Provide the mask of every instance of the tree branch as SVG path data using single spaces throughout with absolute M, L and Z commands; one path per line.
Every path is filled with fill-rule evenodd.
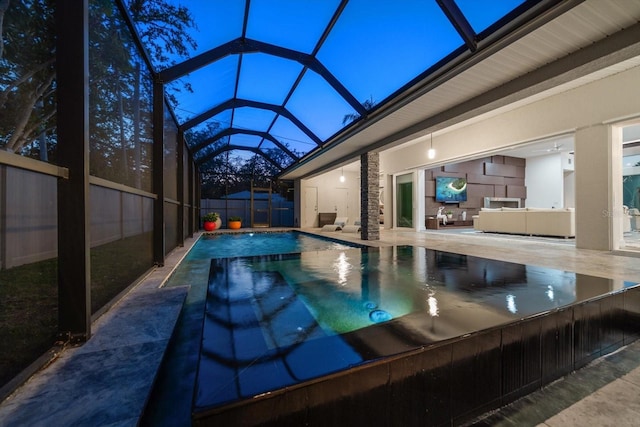
M 37 135 L 39 135 L 44 131 L 49 131 L 55 127 L 50 127 L 40 131 L 39 130 L 42 126 L 42 123 L 47 121 L 55 115 L 55 110 L 49 111 L 49 113 L 40 118 L 39 122 L 25 129 L 22 136 L 19 141 L 19 144 L 16 144 L 20 147 L 15 151 L 21 150 L 27 143 L 33 142 L 35 138 L 34 134 L 37 130 Z
M 25 101 L 22 107 L 18 111 L 15 130 L 14 131 L 6 145 L 6 149 L 16 152 L 20 150 L 25 143 L 27 142 L 25 138 L 26 134 L 25 130 L 33 112 L 37 100 L 41 98 L 42 94 L 50 87 L 55 77 L 55 73 L 51 73 L 46 82 L 42 84 L 33 92 L 29 96 L 25 96 Z M 41 122 L 39 120 L 36 126 L 40 126 Z
M 55 58 L 53 58 L 41 64 L 37 67 L 24 74 L 23 76 L 7 85 L 7 86 L 4 90 L 0 92 L 0 108 L 3 108 L 7 100 L 9 95 L 15 88 L 29 80 L 37 73 L 51 65 L 55 62 Z

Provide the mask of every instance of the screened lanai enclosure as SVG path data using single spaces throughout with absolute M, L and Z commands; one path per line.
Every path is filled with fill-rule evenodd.
M 353 158 L 363 159 L 370 169 L 361 173 L 363 229 L 373 232 L 378 228 L 377 214 L 378 196 L 367 180 L 377 180 L 375 150 L 355 147 L 348 155 L 341 150 L 341 143 L 412 100 L 417 90 L 446 77 L 449 70 L 563 2 L 551 0 L 503 0 L 486 3 L 473 0 L 412 0 L 404 2 L 357 0 L 279 1 L 264 0 L 202 1 L 152 0 L 0 0 L 0 343 L 0 384 L 4 394 L 26 375 L 53 355 L 52 347 L 84 342 L 91 337 L 91 323 L 149 270 L 164 263 L 165 256 L 198 230 L 203 212 L 218 211 L 224 220 L 231 215 L 243 216 L 247 225 L 295 227 L 299 224 L 295 206 L 300 203 L 295 181 L 282 179 L 325 153 L 335 153 L 325 168 L 336 167 Z

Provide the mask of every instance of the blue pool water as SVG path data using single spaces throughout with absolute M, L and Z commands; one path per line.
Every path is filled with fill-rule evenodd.
M 327 246 L 327 242 L 302 235 L 305 239 L 311 239 L 309 246 L 271 255 L 238 256 L 235 249 L 242 247 L 249 251 L 272 249 L 277 241 L 294 237 L 272 234 L 259 244 L 252 236 L 241 236 L 223 251 L 229 258 L 212 257 L 211 261 L 193 410 L 200 411 L 248 398 L 417 348 L 511 322 L 601 295 L 613 290 L 614 283 L 610 280 L 545 268 L 504 262 L 408 246 L 375 249 Z M 211 240 L 202 240 L 193 250 L 202 251 L 201 243 L 211 251 Z
M 350 244 L 333 240 L 334 239 L 316 237 L 300 232 L 292 231 L 290 232 L 263 232 L 241 233 L 209 234 L 203 235 L 188 255 L 191 259 L 206 258 L 216 258 L 261 255 L 291 253 L 326 250 L 339 250 L 357 247 L 361 247 L 361 245 Z

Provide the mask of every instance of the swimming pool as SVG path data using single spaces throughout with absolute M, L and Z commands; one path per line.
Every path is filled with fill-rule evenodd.
M 194 405 L 194 412 L 206 411 L 219 406 L 258 396 L 378 360 L 524 319 L 594 298 L 612 291 L 612 281 L 553 269 L 511 263 L 408 246 L 331 250 L 289 254 L 215 259 L 211 261 L 208 291 Z
M 270 232 L 202 236 L 173 273 L 166 286 L 190 286 L 180 318 L 145 413 L 143 425 L 360 425 L 364 423 L 394 425 L 449 425 L 498 407 L 640 337 L 640 292 L 635 284 L 413 247 L 355 248 L 347 243 L 294 231 L 283 234 Z M 311 239 L 308 246 L 289 243 L 300 239 Z M 290 242 L 281 246 L 273 244 L 277 240 Z

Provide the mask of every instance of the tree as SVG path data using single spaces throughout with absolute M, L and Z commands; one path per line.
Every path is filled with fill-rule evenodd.
M 0 0 L 0 35 L 3 33 L 2 29 L 3 27 L 4 17 L 7 10 L 9 6 L 9 0 Z M 3 54 L 4 42 L 2 37 L 0 37 L 0 58 L 2 58 Z
M 111 0 L 94 1 L 91 7 L 90 44 L 91 67 L 90 104 L 91 117 L 97 119 L 92 122 L 92 144 L 91 173 L 101 177 L 150 191 L 150 179 L 152 132 L 152 77 L 125 22 Z M 190 47 L 195 48 L 195 42 L 187 33 L 188 28 L 195 26 L 187 8 L 174 6 L 163 0 L 137 0 L 128 3 L 132 18 L 137 25 L 142 43 L 151 51 L 151 57 L 157 68 L 162 68 L 173 64 L 165 52 L 170 52 L 176 57 L 187 57 Z
M 194 155 L 200 165 L 201 179 L 201 198 L 220 198 L 229 194 L 248 189 L 252 181 L 257 185 L 268 186 L 272 178 L 282 170 L 258 154 L 247 155 L 248 151 L 239 151 L 233 150 L 221 151 L 217 155 L 209 157 L 230 143 L 230 136 L 225 136 L 198 150 Z M 200 129 L 187 131 L 186 136 L 189 146 L 193 147 L 201 145 L 220 132 L 222 126 L 218 122 L 212 121 Z M 291 157 L 285 152 L 278 148 L 264 150 L 265 155 L 274 162 L 284 167 L 292 161 Z
M 35 150 L 34 145 L 43 141 L 55 146 L 55 49 L 54 0 L 0 0 L 0 148 L 19 153 L 26 147 L 25 154 L 46 153 L 51 150 Z M 137 113 L 138 109 L 151 106 L 136 105 L 142 96 L 151 96 L 149 83 L 146 94 L 143 89 L 145 79 L 149 81 L 149 71 L 142 71 L 143 62 L 131 35 L 112 0 L 93 0 L 90 5 L 90 61 L 92 123 L 101 147 L 119 146 L 119 164 L 126 165 L 139 155 L 137 147 L 132 157 L 126 144 L 136 137 L 144 139 L 140 134 L 140 127 L 150 127 Z M 159 68 L 173 64 L 171 57 L 186 57 L 190 47 L 195 47 L 195 41 L 186 32 L 195 25 L 187 8 L 173 5 L 164 0 L 131 0 L 128 4 L 133 19 L 140 23 L 142 43 L 149 49 L 153 61 Z M 101 156 L 96 156 L 96 160 L 114 155 L 114 151 L 109 149 Z
M 190 53 L 189 48 L 195 49 L 197 45 L 196 41 L 188 32 L 189 28 L 197 29 L 195 23 L 188 9 L 184 6 L 171 4 L 164 0 L 129 0 L 129 11 L 137 27 L 142 44 L 147 47 L 157 69 L 164 69 L 176 63 L 176 58 L 188 58 Z M 180 86 L 178 82 L 173 82 L 166 88 L 167 96 L 174 107 L 178 104 L 174 94 L 184 90 L 192 92 L 190 85 L 186 84 Z
M 55 83 L 54 17 L 51 1 L 43 0 L 28 0 L 18 1 L 0 0 L 0 34 L 2 41 L 0 52 L 0 146 L 9 151 L 19 152 L 25 144 L 33 141 L 42 133 L 50 133 L 55 126 L 55 99 L 54 95 Z
M 350 114 L 345 114 L 344 118 L 343 116 L 342 124 L 345 125 L 362 117 L 358 114 L 354 113 L 348 113 Z M 373 98 L 373 96 L 370 96 L 370 98 L 364 101 L 362 104 L 366 111 L 370 111 L 376 104 L 376 103 Z

